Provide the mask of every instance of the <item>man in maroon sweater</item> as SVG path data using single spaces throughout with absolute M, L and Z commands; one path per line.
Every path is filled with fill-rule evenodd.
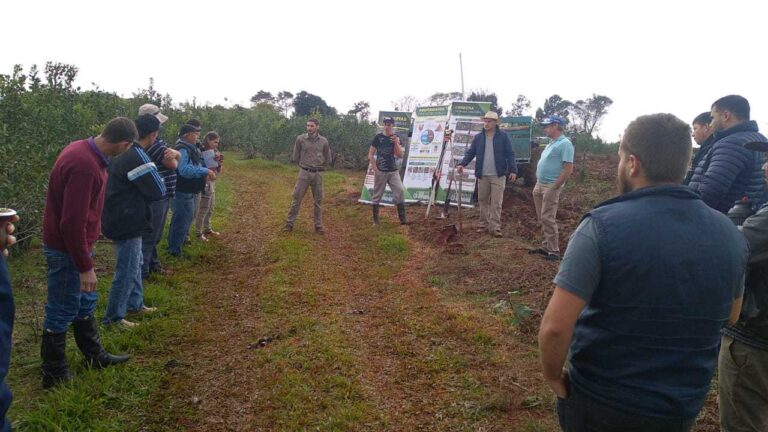
M 70 378 L 65 354 L 66 334 L 69 324 L 73 323 L 76 344 L 83 353 L 86 361 L 91 367 L 100 368 L 127 361 L 129 357 L 110 355 L 101 345 L 93 314 L 97 301 L 97 281 L 92 256 L 92 248 L 101 231 L 101 215 L 104 203 L 108 161 L 107 156 L 115 156 L 125 151 L 138 136 L 134 122 L 127 118 L 119 117 L 110 121 L 98 137 L 72 142 L 62 150 L 51 172 L 45 207 L 43 227 L 44 252 L 48 268 L 48 291 L 41 351 L 43 388 L 49 388 Z

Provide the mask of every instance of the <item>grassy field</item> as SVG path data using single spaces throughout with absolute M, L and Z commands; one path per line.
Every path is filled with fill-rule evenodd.
M 129 364 L 98 372 L 86 369 L 70 335 L 68 355 L 75 380 L 53 391 L 40 390 L 39 350 L 45 292 L 45 264 L 38 244 L 26 255 L 10 260 L 18 312 L 9 384 L 17 397 L 9 415 L 18 430 L 47 431 L 351 431 L 557 431 L 554 396 L 541 377 L 536 340 L 539 320 L 550 295 L 557 265 L 526 253 L 538 235 L 529 190 L 516 186 L 505 199 L 504 238 L 497 239 L 475 233 L 470 227 L 477 210 L 465 210 L 465 232 L 452 247 L 437 246 L 434 241 L 447 221 L 423 220 L 424 206 L 409 207 L 409 217 L 418 223 L 406 228 L 399 225 L 393 208 L 382 209 L 383 225 L 374 228 L 370 221 L 370 207 L 357 203 L 364 175 L 358 172 L 335 171 L 325 172 L 324 235 L 315 234 L 311 218 L 311 193 L 306 197 L 293 233 L 282 232 L 297 168 L 263 160 L 243 160 L 233 154 L 219 183 L 214 226 L 224 234 L 210 243 L 193 242 L 185 259 L 162 258 L 175 274 L 151 279 L 146 288 L 146 303 L 161 308 L 158 313 L 140 318 L 140 326 L 129 331 L 102 327 L 102 338 L 108 350 L 133 354 Z M 611 158 L 597 157 L 581 161 L 589 172 L 568 185 L 562 211 L 564 231 L 572 229 L 585 209 L 610 193 Z M 109 242 L 97 244 L 101 298 L 97 318 L 102 316 L 114 260 Z M 695 431 L 716 431 L 716 404 L 711 396 Z
M 100 326 L 101 338 L 105 347 L 112 353 L 130 353 L 133 357 L 127 365 L 98 371 L 85 367 L 70 330 L 67 343 L 67 355 L 71 371 L 76 379 L 51 391 L 42 390 L 40 382 L 40 341 L 46 296 L 46 267 L 39 240 L 25 255 L 9 259 L 16 303 L 16 317 L 11 367 L 7 381 L 15 396 L 9 415 L 16 431 L 122 431 L 139 430 L 155 407 L 151 403 L 157 396 L 170 356 L 199 304 L 200 293 L 195 280 L 196 275 L 205 269 L 206 259 L 214 254 L 215 250 L 202 243 L 193 240 L 192 245 L 185 248 L 189 259 L 172 259 L 165 254 L 165 240 L 160 248 L 162 262 L 175 270 L 174 275 L 153 277 L 145 284 L 145 303 L 159 308 L 159 312 L 135 318 L 141 325 L 131 330 Z M 113 273 L 114 251 L 110 242 L 99 240 L 95 249 L 100 298 L 96 314 L 97 319 L 102 319 Z M 217 206 L 213 224 L 226 229 L 229 211 L 233 198 L 230 184 L 224 179 L 217 184 Z

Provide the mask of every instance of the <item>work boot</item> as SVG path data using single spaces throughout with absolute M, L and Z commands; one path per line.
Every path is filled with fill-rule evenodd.
M 73 325 L 75 340 L 78 347 L 84 355 L 86 363 L 95 369 L 101 369 L 113 365 L 126 362 L 131 357 L 127 355 L 113 355 L 107 352 L 101 344 L 96 323 L 92 315 L 84 319 L 74 320 Z
M 401 226 L 402 225 L 410 225 L 410 222 L 408 221 L 407 220 L 405 204 L 403 203 L 399 203 L 401 204 L 397 204 L 397 211 Z
M 373 220 L 373 224 L 377 227 L 380 223 L 379 215 L 380 209 L 380 205 L 378 204 L 373 204 L 372 208 Z
M 41 351 L 42 365 L 42 385 L 44 389 L 48 389 L 56 385 L 61 382 L 66 382 L 72 379 L 69 372 L 65 353 L 66 343 L 66 332 L 59 333 L 55 333 L 45 330 L 42 337 Z

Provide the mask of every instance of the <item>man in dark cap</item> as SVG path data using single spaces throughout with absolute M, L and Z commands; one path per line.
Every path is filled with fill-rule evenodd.
M 405 225 L 410 224 L 407 220 L 404 196 L 404 188 L 395 159 L 403 157 L 404 150 L 400 143 L 400 139 L 394 132 L 394 119 L 386 116 L 383 120 L 384 125 L 383 132 L 377 134 L 371 142 L 368 156 L 369 162 L 374 171 L 374 183 L 372 199 L 373 225 L 379 225 L 379 217 L 380 201 L 384 194 L 386 187 L 389 186 L 392 192 L 392 197 L 397 209 L 398 216 L 401 224 Z
M 127 312 L 145 313 L 157 310 L 144 305 L 143 285 L 141 276 L 142 252 L 142 235 L 152 230 L 150 202 L 162 199 L 165 194 L 165 183 L 158 173 L 157 168 L 145 151 L 156 140 L 160 127 L 160 121 L 153 115 L 147 114 L 139 117 L 135 122 L 138 132 L 138 141 L 125 153 L 110 162 L 104 211 L 102 217 L 102 231 L 105 236 L 113 240 L 116 254 L 115 271 L 104 320 L 106 324 L 117 323 L 126 328 L 133 327 L 137 324 L 125 319 Z
M 195 195 L 201 193 L 205 187 L 206 179 L 215 180 L 216 176 L 215 172 L 203 166 L 201 153 L 195 145 L 200 133 L 200 129 L 193 125 L 185 124 L 181 127 L 175 149 L 180 152 L 180 157 L 177 170 L 176 194 L 173 200 L 172 207 L 173 213 L 169 227 L 168 244 L 169 254 L 180 257 L 183 243 L 186 239 L 195 215 Z

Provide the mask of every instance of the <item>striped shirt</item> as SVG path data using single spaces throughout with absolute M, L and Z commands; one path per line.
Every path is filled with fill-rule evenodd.
M 169 148 L 164 140 L 158 139 L 146 151 L 150 158 L 155 164 L 158 172 L 165 182 L 165 187 L 166 191 L 165 198 L 171 198 L 175 196 L 177 176 L 176 170 L 172 170 L 165 167 L 163 164 L 165 150 Z

